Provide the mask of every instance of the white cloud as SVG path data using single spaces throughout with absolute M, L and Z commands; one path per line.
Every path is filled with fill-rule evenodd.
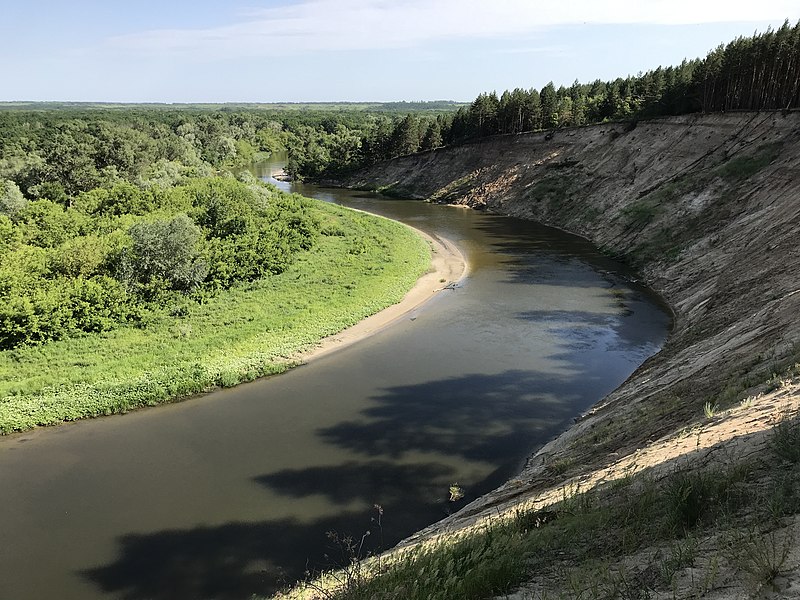
M 238 23 L 211 28 L 155 30 L 115 37 L 109 41 L 113 46 L 138 53 L 173 53 L 207 57 L 278 56 L 309 52 L 419 47 L 423 44 L 439 40 L 512 37 L 537 32 L 549 27 L 574 24 L 683 24 L 725 22 L 777 21 L 798 18 L 797 0 L 726 1 L 688 0 L 566 0 L 541 2 L 537 0 L 448 0 L 302 0 L 294 4 L 239 13 Z

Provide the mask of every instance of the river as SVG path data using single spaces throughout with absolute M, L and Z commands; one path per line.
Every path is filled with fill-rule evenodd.
M 522 466 L 526 456 L 568 426 L 573 418 L 617 386 L 664 342 L 671 320 L 656 296 L 634 283 L 627 269 L 601 255 L 585 240 L 528 222 L 463 209 L 381 198 L 368 193 L 277 183 L 286 189 L 397 219 L 456 243 L 470 264 L 469 274 L 455 289 L 443 291 L 395 325 L 363 341 L 281 375 L 171 405 L 0 438 L 0 598 L 9 600 L 122 598 L 134 600 L 246 599 L 302 577 L 305 569 L 336 563 L 338 554 L 326 531 L 360 537 L 371 527 L 370 548 L 387 547 L 503 482 Z M 466 497 L 450 503 L 449 487 L 458 482 Z M 264 178 L 282 166 L 279 160 L 258 167 Z M 381 527 L 377 528 L 375 504 L 382 507 Z

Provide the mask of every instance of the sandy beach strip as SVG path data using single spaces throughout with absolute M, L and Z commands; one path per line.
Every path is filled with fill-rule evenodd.
M 298 360 L 304 364 L 351 345 L 390 326 L 418 308 L 444 290 L 460 281 L 468 273 L 468 266 L 463 255 L 451 241 L 415 229 L 415 231 L 427 241 L 431 247 L 432 261 L 430 270 L 417 281 L 415 285 L 399 303 L 392 305 L 377 313 L 338 333 L 322 339 L 318 345 L 298 356 Z

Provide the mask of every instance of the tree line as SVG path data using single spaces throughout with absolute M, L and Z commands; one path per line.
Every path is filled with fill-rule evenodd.
M 380 160 L 488 136 L 542 130 L 615 120 L 729 110 L 793 109 L 800 106 L 800 25 L 785 23 L 781 28 L 734 40 L 711 51 L 706 57 L 630 77 L 556 87 L 552 82 L 542 87 L 481 94 L 467 106 L 439 103 L 431 111 L 401 113 L 416 107 L 413 103 L 392 105 L 381 110 L 193 110 L 145 109 L 0 111 L 0 349 L 112 328 L 122 323 L 142 323 L 185 297 L 196 297 L 284 270 L 298 251 L 311 247 L 319 229 L 311 210 L 300 198 L 284 195 L 243 175 L 238 181 L 230 173 L 276 150 L 289 149 L 289 173 L 299 177 L 326 177 Z
M 338 126 L 305 131 L 290 143 L 290 171 L 297 176 L 320 177 L 402 155 L 494 135 L 512 134 L 613 121 L 728 110 L 758 110 L 791 109 L 800 107 L 800 22 L 792 26 L 787 20 L 781 27 L 748 37 L 740 37 L 711 51 L 704 59 L 685 60 L 676 66 L 660 67 L 645 73 L 609 81 L 575 82 L 569 87 L 555 85 L 551 82 L 540 89 L 518 89 L 480 94 L 475 100 L 453 112 L 430 116 L 410 114 L 392 119 L 380 116 L 351 128 L 340 122 Z

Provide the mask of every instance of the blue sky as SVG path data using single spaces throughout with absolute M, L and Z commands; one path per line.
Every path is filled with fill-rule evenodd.
M 102 1 L 98 0 L 5 1 L 0 16 L 0 101 L 31 100 L 159 102 L 260 102 L 429 100 L 436 99 L 471 100 L 480 92 L 518 87 L 543 87 L 548 81 L 568 85 L 574 80 L 610 79 L 697 57 L 723 42 L 800 18 L 800 3 L 795 0 L 723 1 L 709 0 L 423 0 L 173 0 Z

